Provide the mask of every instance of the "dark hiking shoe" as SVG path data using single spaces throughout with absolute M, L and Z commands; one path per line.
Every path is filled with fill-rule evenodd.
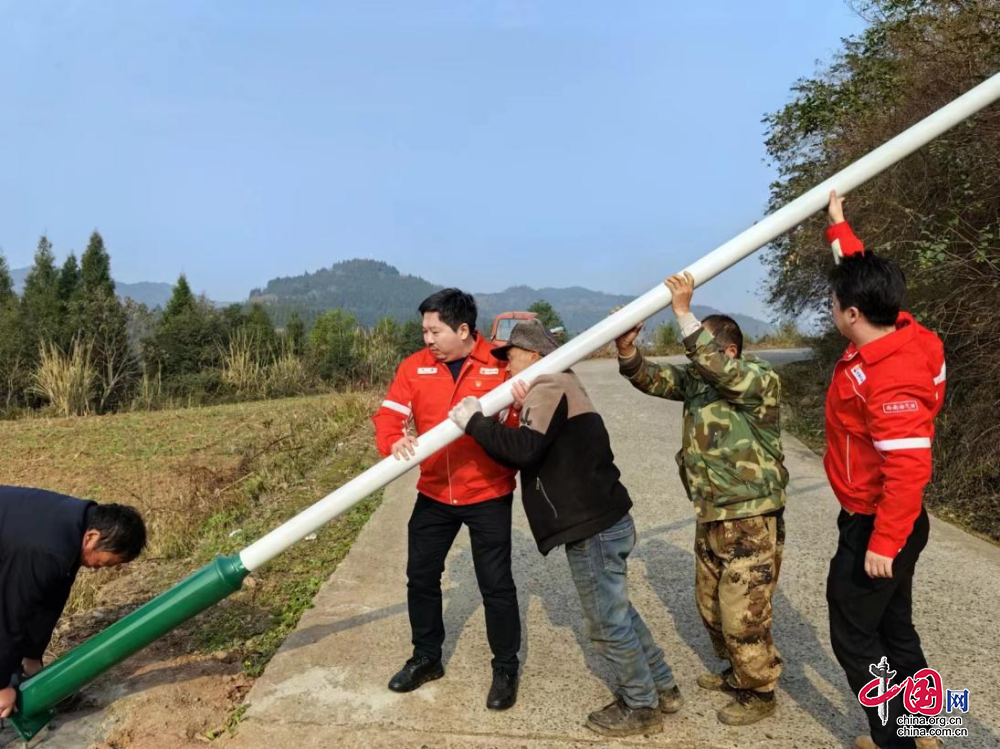
M 711 672 L 705 672 L 698 677 L 697 683 L 700 688 L 711 691 L 717 691 L 732 692 L 736 691 L 732 685 L 730 680 L 733 675 L 733 670 L 731 665 L 718 674 Z
M 440 660 L 433 660 L 424 656 L 414 656 L 408 660 L 401 670 L 394 675 L 389 683 L 388 688 L 392 691 L 402 693 L 413 691 L 425 683 L 442 678 L 445 672 Z
M 678 687 L 675 686 L 671 689 L 658 693 L 659 701 L 659 709 L 662 714 L 672 714 L 678 712 L 684 704 L 684 699 Z
M 735 726 L 743 726 L 755 723 L 774 714 L 776 707 L 776 701 L 774 692 L 756 692 L 752 690 L 735 690 L 735 699 L 717 713 L 719 721 L 725 724 Z
M 509 671 L 494 667 L 492 684 L 487 697 L 487 708 L 491 710 L 505 710 L 513 707 L 516 702 L 519 678 L 517 671 Z
M 586 723 L 587 727 L 599 734 L 611 737 L 622 737 L 640 734 L 649 734 L 663 732 L 663 715 L 658 708 L 649 707 L 631 708 L 619 697 L 617 700 L 599 711 L 594 712 L 589 715 Z

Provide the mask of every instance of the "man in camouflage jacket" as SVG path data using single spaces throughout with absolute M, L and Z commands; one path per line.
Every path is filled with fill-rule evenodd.
M 682 447 L 676 457 L 681 479 L 696 512 L 696 602 L 717 656 L 730 664 L 721 674 L 705 673 L 697 679 L 701 688 L 731 692 L 735 699 L 718 713 L 719 720 L 730 725 L 748 725 L 775 712 L 774 691 L 783 663 L 771 637 L 772 599 L 781 564 L 784 541 L 783 507 L 788 476 L 783 464 L 779 419 L 780 379 L 768 363 L 742 352 L 742 333 L 733 319 L 715 314 L 700 322 L 689 312 L 694 283 L 687 273 L 666 280 L 673 294 L 672 304 L 690 363 L 684 367 L 646 361 L 633 343 L 642 325 L 617 340 L 621 374 L 643 393 L 684 402 Z

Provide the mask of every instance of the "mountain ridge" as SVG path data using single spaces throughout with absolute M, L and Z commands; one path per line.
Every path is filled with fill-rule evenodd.
M 418 276 L 403 273 L 387 262 L 367 259 L 350 259 L 310 272 L 273 278 L 262 287 L 251 290 L 247 302 L 260 302 L 268 307 L 275 324 L 282 326 L 293 311 L 300 311 L 308 321 L 329 309 L 342 308 L 352 313 L 362 324 L 370 326 L 386 315 L 404 321 L 415 316 L 417 307 L 424 298 L 444 287 Z M 616 307 L 632 301 L 634 296 L 595 291 L 582 286 L 536 288 L 526 284 L 517 284 L 496 292 L 474 292 L 480 314 L 479 327 L 487 330 L 493 317 L 505 311 L 524 310 L 536 301 L 544 300 L 552 304 L 563 320 L 569 333 L 578 333 L 590 327 Z M 131 298 L 152 308 L 164 306 L 172 293 L 172 285 L 164 282 L 115 283 L 119 296 Z M 746 334 L 754 338 L 774 332 L 774 325 L 748 315 L 729 312 Z M 673 320 L 673 314 L 667 309 L 646 322 L 649 332 L 658 325 Z M 16 292 L 21 293 L 29 268 L 11 270 Z M 692 311 L 699 317 L 721 313 L 716 308 L 697 304 Z
M 389 316 L 401 320 L 412 318 L 420 302 L 430 294 L 445 287 L 418 276 L 401 273 L 396 267 L 384 261 L 353 259 L 339 262 L 317 271 L 272 279 L 264 287 L 251 290 L 249 301 L 258 301 L 271 307 L 280 319 L 288 309 L 295 307 L 314 313 L 338 307 L 350 311 L 363 325 L 373 325 L 380 317 Z M 504 311 L 524 310 L 537 301 L 544 300 L 552 304 L 563 320 L 569 333 L 578 333 L 590 327 L 616 307 L 630 302 L 636 297 L 591 290 L 581 286 L 536 288 L 525 284 L 517 284 L 498 292 L 473 292 L 480 314 L 479 326 L 485 330 L 494 316 Z M 755 338 L 774 332 L 775 326 L 746 314 L 726 312 L 736 320 L 746 334 Z M 649 329 L 674 318 L 668 309 L 647 321 Z M 712 307 L 698 305 L 692 309 L 700 317 L 721 313 Z

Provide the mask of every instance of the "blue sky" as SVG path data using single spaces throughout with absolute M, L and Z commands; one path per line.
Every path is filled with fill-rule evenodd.
M 863 23 L 844 2 L 545 2 L 469 0 L 465 2 L 49 2 L 0 0 L 0 247 L 13 268 L 30 264 L 39 233 L 48 233 L 58 255 L 82 250 L 95 226 L 106 238 L 117 279 L 171 281 L 183 270 L 195 288 L 218 300 L 236 300 L 274 276 L 297 274 L 352 257 L 375 257 L 436 282 L 491 292 L 516 284 L 586 287 L 636 295 L 742 230 L 762 215 L 774 172 L 764 161 L 762 116 L 788 101 L 790 85 L 840 49 L 840 38 L 860 31 Z M 763 269 L 753 258 L 706 285 L 695 299 L 720 308 L 768 317 L 758 295 Z

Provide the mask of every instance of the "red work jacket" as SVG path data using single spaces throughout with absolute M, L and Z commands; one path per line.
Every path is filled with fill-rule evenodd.
M 851 344 L 836 366 L 827 394 L 825 412 L 827 447 L 824 463 L 831 486 L 842 506 L 849 511 L 875 516 L 874 529 L 867 549 L 893 559 L 906 542 L 921 511 L 923 489 L 931 478 L 934 420 L 944 400 L 946 371 L 943 344 L 935 334 L 917 323 L 908 312 L 900 312 L 894 332 L 859 348 Z
M 402 438 L 411 419 L 418 436 L 447 419 L 449 410 L 466 396 L 482 397 L 506 380 L 506 362 L 492 357 L 492 345 L 479 333 L 474 348 L 463 365 L 457 380 L 453 380 L 447 364 L 437 361 L 427 347 L 402 361 L 381 406 L 374 416 L 377 446 L 382 455 L 388 456 L 394 443 Z M 471 437 L 465 435 L 421 463 L 417 490 L 431 498 L 450 505 L 468 505 L 510 494 L 515 488 L 515 471 L 493 461 Z

